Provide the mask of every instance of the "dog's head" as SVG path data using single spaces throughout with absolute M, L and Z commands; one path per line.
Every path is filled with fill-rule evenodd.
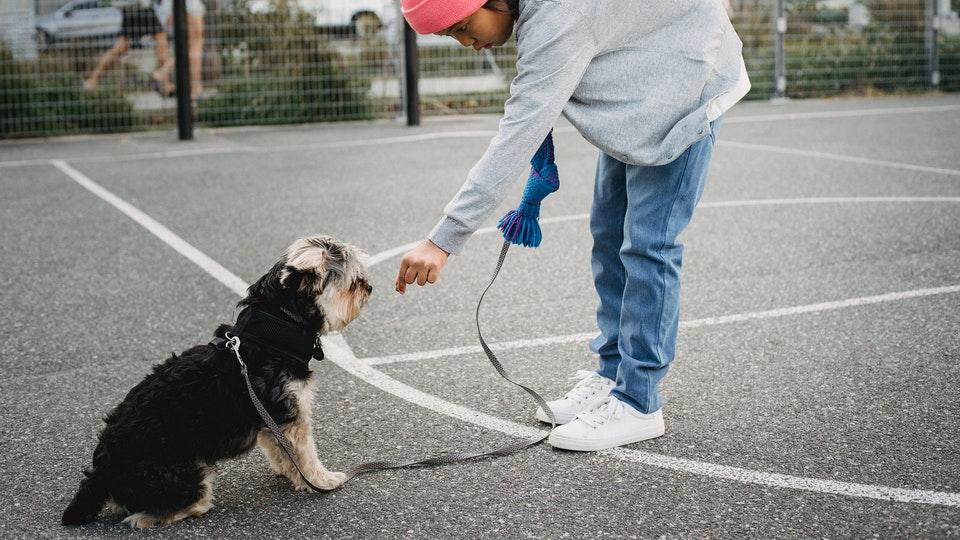
M 355 247 L 328 236 L 317 235 L 299 239 L 288 247 L 284 255 L 270 271 L 248 288 L 248 296 L 238 304 L 242 306 L 270 303 L 293 311 L 305 320 L 315 322 L 322 333 L 341 330 L 359 315 L 361 309 L 368 301 L 372 291 L 365 266 L 360 260 L 366 255 Z

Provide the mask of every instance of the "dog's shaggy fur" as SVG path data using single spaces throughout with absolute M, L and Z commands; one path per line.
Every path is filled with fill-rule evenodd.
M 128 515 L 124 521 L 135 527 L 150 527 L 204 514 L 212 507 L 214 466 L 217 461 L 242 455 L 259 444 L 274 472 L 288 478 L 297 489 L 309 489 L 264 424 L 252 403 L 233 351 L 202 344 L 166 360 L 132 390 L 107 417 L 86 478 L 61 518 L 64 525 L 78 525 L 94 521 L 105 504 Z M 372 292 L 359 250 L 327 236 L 298 239 L 269 272 L 252 285 L 239 305 L 295 313 L 312 330 L 322 333 L 341 330 L 357 316 Z M 292 443 L 300 467 L 311 482 L 327 490 L 343 483 L 344 474 L 326 470 L 316 455 L 311 425 L 312 378 L 307 363 L 246 341 L 240 346 L 252 385 L 261 401 Z M 234 327 L 223 324 L 214 333 L 221 338 Z

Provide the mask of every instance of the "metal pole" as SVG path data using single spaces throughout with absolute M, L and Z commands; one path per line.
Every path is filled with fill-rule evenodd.
M 419 64 L 416 37 L 416 33 L 404 19 L 404 43 L 405 105 L 407 116 L 407 126 L 416 126 L 420 125 L 420 105 L 418 84 L 419 78 Z
M 173 10 L 174 26 L 175 70 L 177 107 L 178 139 L 183 140 L 193 140 L 193 119 L 190 87 L 188 38 L 185 0 L 174 0 Z
M 775 0 L 775 6 L 773 12 L 773 27 L 774 31 L 773 35 L 774 45 L 774 81 L 775 85 L 774 98 L 785 98 L 786 82 L 785 57 L 784 41 L 787 24 L 785 13 L 784 0 Z
M 940 20 L 938 14 L 938 6 L 939 0 L 926 0 L 925 5 L 925 19 L 926 23 L 925 28 L 925 43 L 927 54 L 927 71 L 929 84 L 933 87 L 937 87 L 940 82 L 939 60 L 938 53 L 938 32 Z

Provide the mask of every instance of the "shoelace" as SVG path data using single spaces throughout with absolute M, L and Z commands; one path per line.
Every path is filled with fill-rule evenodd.
M 586 399 L 593 397 L 599 391 L 603 390 L 605 386 L 603 378 L 595 372 L 583 370 L 577 370 L 568 380 L 576 380 L 580 381 L 564 396 L 579 403 Z
M 622 415 L 624 404 L 613 396 L 609 396 L 594 409 L 580 414 L 576 417 L 592 427 L 596 428 L 611 420 L 619 419 Z

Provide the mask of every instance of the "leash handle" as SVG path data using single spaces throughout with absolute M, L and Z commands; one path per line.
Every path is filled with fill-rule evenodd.
M 491 451 L 471 453 L 454 452 L 419 460 L 399 461 L 379 461 L 363 463 L 344 471 L 346 477 L 341 486 L 358 475 L 383 470 L 443 465 L 489 457 L 502 457 L 540 443 L 548 437 L 549 430 L 544 435 L 510 444 Z M 482 348 L 491 364 L 502 378 L 527 392 L 545 412 L 551 422 L 551 429 L 556 426 L 556 417 L 544 399 L 534 390 L 513 380 L 506 371 L 483 337 L 479 319 L 481 307 L 485 296 L 495 282 L 503 266 L 511 241 L 505 240 L 501 249 L 496 267 L 488 284 L 483 291 L 478 301 L 475 317 L 478 336 Z M 293 447 L 256 396 L 248 376 L 247 367 L 240 355 L 240 338 L 227 333 L 226 347 L 235 353 L 252 402 L 265 423 L 308 486 L 318 492 L 329 492 L 335 489 L 325 489 L 317 487 L 306 478 L 294 456 Z

